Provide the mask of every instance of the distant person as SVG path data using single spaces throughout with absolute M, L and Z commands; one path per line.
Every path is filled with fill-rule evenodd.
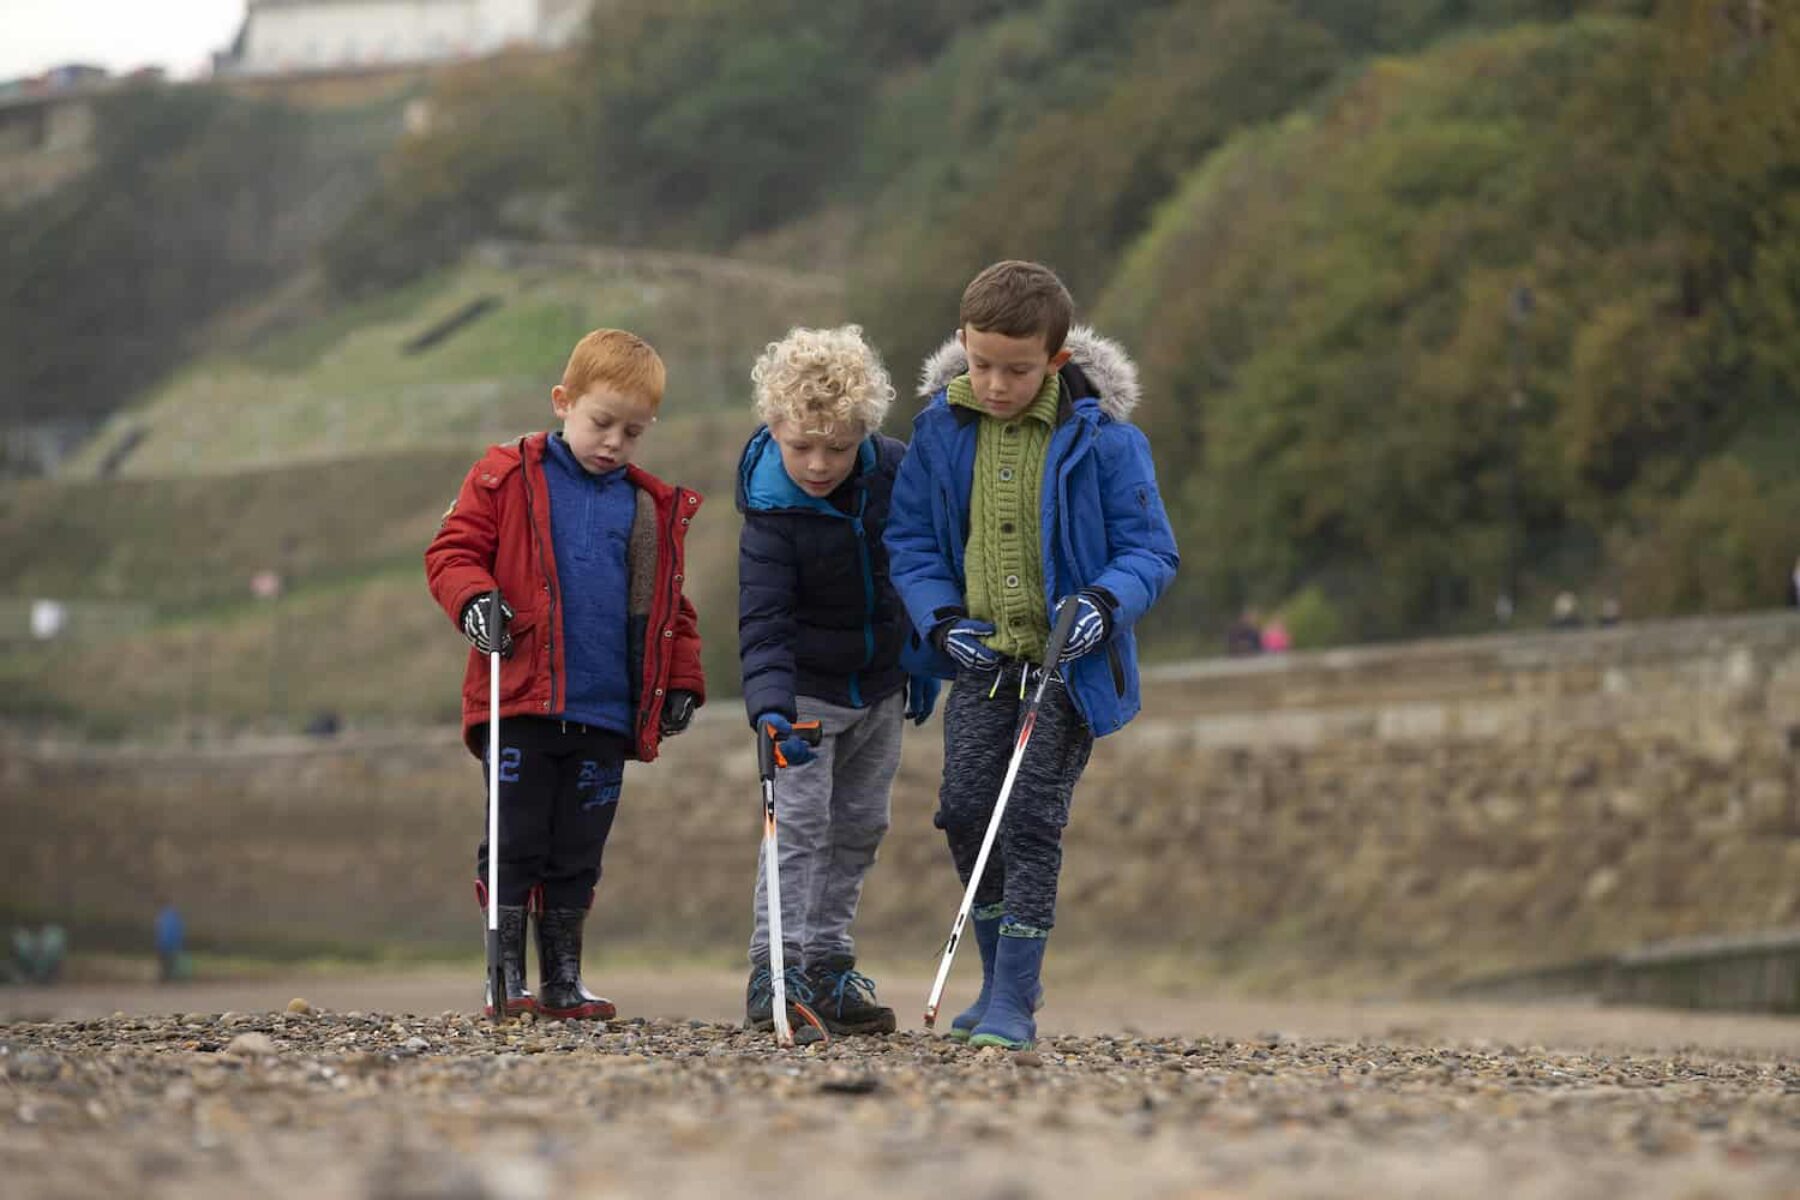
M 1227 654 L 1233 657 L 1255 656 L 1263 652 L 1263 638 L 1255 610 L 1246 609 L 1228 626 L 1225 637 Z
M 60 925 L 48 924 L 35 932 L 26 927 L 15 927 L 12 932 L 13 973 L 22 982 L 44 985 L 54 984 L 59 980 L 66 955 L 67 946 L 65 932 Z
M 1789 579 L 1788 590 L 1788 601 L 1790 607 L 1800 608 L 1800 558 L 1797 558 Z
M 631 462 L 655 422 L 665 385 L 665 365 L 651 345 L 624 330 L 598 329 L 579 340 L 550 398 L 562 428 L 493 447 L 472 467 L 425 554 L 432 595 L 471 644 L 463 685 L 463 734 L 470 751 L 482 758 L 488 744 L 489 652 L 502 653 L 499 763 L 484 764 L 499 773 L 499 928 L 506 995 L 486 999 L 511 1014 L 535 1011 L 554 1018 L 612 1019 L 616 1006 L 586 989 L 581 974 L 584 923 L 600 876 L 603 851 L 617 811 L 625 760 L 652 761 L 662 738 L 683 732 L 705 697 L 695 610 L 682 594 L 685 535 L 702 499 L 695 491 L 671 486 Z M 530 909 L 535 909 L 541 989 L 536 997 L 525 986 L 525 937 Z M 484 837 L 476 852 L 476 894 L 485 909 L 488 846 Z
M 1550 626 L 1554 629 L 1562 630 L 1578 628 L 1583 624 L 1578 599 L 1572 593 L 1565 591 L 1558 594 L 1554 600 Z
M 751 373 L 760 425 L 741 454 L 736 501 L 744 516 L 739 545 L 739 639 L 743 697 L 752 728 L 781 738 L 788 767 L 777 774 L 785 995 L 810 1005 L 833 1034 L 893 1033 L 895 1011 L 879 1003 L 873 980 L 858 970 L 851 930 L 865 881 L 890 822 L 890 798 L 906 719 L 922 725 L 932 712 L 940 686 L 924 661 L 902 663 L 903 653 L 920 645 L 891 582 L 882 537 L 905 444 L 878 432 L 894 394 L 887 371 L 856 327 L 794 330 L 765 350 Z M 760 1030 L 773 1028 L 773 995 L 764 858 L 758 854 L 745 1025 Z M 823 738 L 816 750 L 792 735 L 794 721 L 820 721 Z
M 1619 600 L 1612 596 L 1606 596 L 1600 603 L 1597 622 L 1602 627 L 1612 627 L 1618 625 L 1622 618 L 1622 610 Z
M 157 912 L 154 923 L 154 941 L 159 967 L 159 980 L 164 984 L 186 977 L 185 958 L 185 923 L 179 911 L 172 903 L 163 903 Z
M 982 960 L 983 988 L 975 1003 L 952 1021 L 950 1035 L 975 1045 L 1028 1050 L 1035 1040 L 1045 946 L 1054 924 L 1064 828 L 1095 739 L 1121 729 L 1141 708 L 1134 627 L 1173 580 L 1180 560 L 1161 498 L 1147 437 L 1128 420 L 1138 397 L 1135 367 L 1116 344 L 1072 324 L 1074 302 L 1058 277 L 1043 265 L 1009 260 L 986 267 L 963 292 L 956 334 L 926 362 L 923 390 L 929 392 L 895 485 L 886 539 L 894 583 L 919 634 L 938 651 L 937 674 L 956 681 L 945 704 L 943 769 L 936 817 L 965 890 L 974 881 L 972 920 Z M 1058 670 L 1044 685 L 997 838 L 979 881 L 973 872 L 1011 762 L 1053 625 L 1066 612 L 1073 622 Z
M 1263 652 L 1271 654 L 1286 653 L 1291 647 L 1291 639 L 1284 622 L 1278 617 L 1272 617 L 1263 626 L 1260 632 L 1260 641 Z
M 341 729 L 341 718 L 334 710 L 323 710 L 313 715 L 305 725 L 304 733 L 308 736 L 320 739 L 330 739 L 336 737 Z

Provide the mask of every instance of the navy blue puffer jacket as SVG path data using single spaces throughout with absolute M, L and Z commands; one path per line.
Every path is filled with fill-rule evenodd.
M 877 433 L 864 440 L 852 475 L 827 498 L 812 498 L 793 482 L 781 464 L 779 447 L 765 426 L 750 439 L 739 463 L 736 504 L 745 517 L 740 539 L 740 651 L 743 691 L 749 719 L 771 710 L 795 720 L 796 693 L 861 709 L 900 691 L 908 677 L 901 660 L 912 630 L 890 582 L 883 536 L 894 481 L 906 449 L 903 443 Z

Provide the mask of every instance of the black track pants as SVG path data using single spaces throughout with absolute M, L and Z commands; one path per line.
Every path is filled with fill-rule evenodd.
M 600 875 L 603 850 L 618 807 L 627 742 L 620 734 L 552 719 L 521 717 L 501 720 L 499 808 L 500 844 L 499 904 L 524 905 L 533 889 L 541 885 L 546 908 L 588 908 Z M 483 837 L 477 849 L 477 881 L 485 887 L 488 850 L 483 805 Z M 487 732 L 485 725 L 479 731 L 486 756 Z

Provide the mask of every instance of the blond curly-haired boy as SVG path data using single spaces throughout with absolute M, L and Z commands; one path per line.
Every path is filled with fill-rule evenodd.
M 744 519 L 740 542 L 740 651 L 744 697 L 753 728 L 779 737 L 788 764 L 775 783 L 782 830 L 780 864 L 786 995 L 806 1002 L 835 1033 L 887 1033 L 895 1029 L 894 1011 L 878 1003 L 873 982 L 858 970 L 851 929 L 864 881 L 889 822 L 889 800 L 905 718 L 923 724 L 934 706 L 938 684 L 922 672 L 912 676 L 901 658 L 924 654 L 890 582 L 882 536 L 904 444 L 877 431 L 895 394 L 886 372 L 858 326 L 795 330 L 767 348 L 751 372 L 760 426 L 742 453 L 737 480 L 737 505 Z M 758 862 L 745 1025 L 767 1029 L 773 1021 L 764 876 Z M 821 721 L 823 738 L 816 750 L 791 734 L 794 722 Z

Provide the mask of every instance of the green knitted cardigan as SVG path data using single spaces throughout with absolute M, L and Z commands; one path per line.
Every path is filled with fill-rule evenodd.
M 947 386 L 947 402 L 981 412 L 970 502 L 970 531 L 965 550 L 966 603 L 971 617 L 992 623 L 997 631 L 984 642 L 998 653 L 1016 658 L 1037 659 L 1046 649 L 1049 627 L 1040 540 L 1040 504 L 1043 470 L 1060 403 L 1060 380 L 1052 371 L 1029 406 L 1017 417 L 1004 422 L 987 414 L 975 399 L 968 374 L 960 375 Z

